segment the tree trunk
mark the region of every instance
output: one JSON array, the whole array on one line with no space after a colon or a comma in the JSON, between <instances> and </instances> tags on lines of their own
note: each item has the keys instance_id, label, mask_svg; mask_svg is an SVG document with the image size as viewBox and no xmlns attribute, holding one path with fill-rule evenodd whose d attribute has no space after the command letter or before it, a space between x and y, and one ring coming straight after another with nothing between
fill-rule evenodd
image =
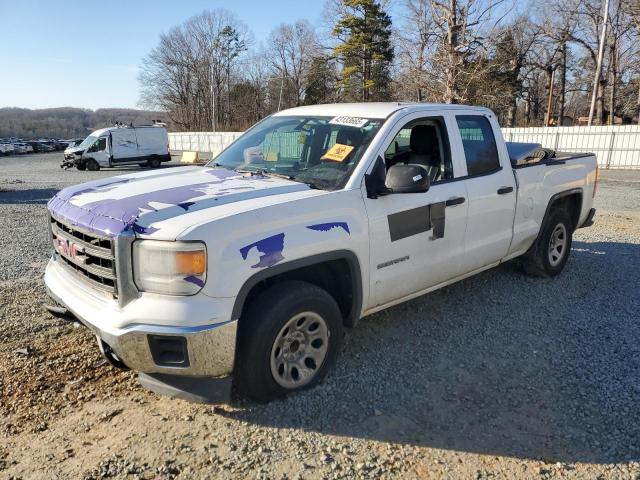
<instances>
[{"instance_id":1,"label":"tree trunk","mask_svg":"<svg viewBox=\"0 0 640 480\"><path fill-rule=\"evenodd\" d=\"M513 96L513 97L510 101L510 103L507 114L507 124L509 128L513 128L515 126L517 109L517 100L515 96Z\"/></svg>"},{"instance_id":2,"label":"tree trunk","mask_svg":"<svg viewBox=\"0 0 640 480\"><path fill-rule=\"evenodd\" d=\"M562 44L561 54L560 77L559 107L558 111L557 124L558 127L563 125L565 114L565 103L566 81L566 43Z\"/></svg>"},{"instance_id":3,"label":"tree trunk","mask_svg":"<svg viewBox=\"0 0 640 480\"><path fill-rule=\"evenodd\" d=\"M457 20L457 0L450 0L450 9L448 22L447 43L447 57L446 80L446 86L445 103L458 103L459 97L459 87L457 82L458 70L458 58L459 54L457 50L459 39L459 26Z\"/></svg>"},{"instance_id":4,"label":"tree trunk","mask_svg":"<svg viewBox=\"0 0 640 480\"><path fill-rule=\"evenodd\" d=\"M544 125L546 126L550 126L551 121L553 113L552 111L553 107L553 91L555 71L553 67L549 66L547 69L547 77L548 75L547 85L548 99L547 108Z\"/></svg>"},{"instance_id":5,"label":"tree trunk","mask_svg":"<svg viewBox=\"0 0 640 480\"><path fill-rule=\"evenodd\" d=\"M640 83L639 81L638 91L638 95L636 112L637 116L637 124L640 125Z\"/></svg>"},{"instance_id":6,"label":"tree trunk","mask_svg":"<svg viewBox=\"0 0 640 480\"><path fill-rule=\"evenodd\" d=\"M615 42L611 47L611 70L610 75L611 83L610 88L609 105L608 124L613 126L615 119L615 104L616 94L617 72L617 54Z\"/></svg>"},{"instance_id":7,"label":"tree trunk","mask_svg":"<svg viewBox=\"0 0 640 480\"><path fill-rule=\"evenodd\" d=\"M606 79L601 79L598 85L598 90L596 104L596 116L598 125L604 125L604 113L605 97L604 93L607 82Z\"/></svg>"}]
</instances>

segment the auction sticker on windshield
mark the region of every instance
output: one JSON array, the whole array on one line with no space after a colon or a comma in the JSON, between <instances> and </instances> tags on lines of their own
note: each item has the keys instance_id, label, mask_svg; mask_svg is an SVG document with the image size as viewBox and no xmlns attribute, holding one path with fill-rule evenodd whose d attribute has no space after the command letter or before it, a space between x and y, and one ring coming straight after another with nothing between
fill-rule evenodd
<instances>
[{"instance_id":1,"label":"auction sticker on windshield","mask_svg":"<svg viewBox=\"0 0 640 480\"><path fill-rule=\"evenodd\" d=\"M354 146L347 145L335 143L321 158L322 159L330 160L340 162L344 161L354 148Z\"/></svg>"},{"instance_id":2,"label":"auction sticker on windshield","mask_svg":"<svg viewBox=\"0 0 640 480\"><path fill-rule=\"evenodd\" d=\"M357 128L361 128L368 123L368 119L356 117L346 116L338 116L327 122L330 124L348 126Z\"/></svg>"}]
</instances>

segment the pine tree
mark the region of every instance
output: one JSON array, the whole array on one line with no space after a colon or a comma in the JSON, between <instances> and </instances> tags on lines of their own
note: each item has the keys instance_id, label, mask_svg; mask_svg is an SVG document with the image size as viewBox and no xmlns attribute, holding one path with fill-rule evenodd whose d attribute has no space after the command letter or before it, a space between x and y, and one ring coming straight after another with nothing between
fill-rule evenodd
<instances>
[{"instance_id":1,"label":"pine tree","mask_svg":"<svg viewBox=\"0 0 640 480\"><path fill-rule=\"evenodd\" d=\"M341 5L339 17L333 29L332 35L339 40L339 44L333 49L334 58L342 64L342 69L340 73L340 86L343 90L346 98L367 101L388 99L390 95L390 65L394 57L394 52L391 43L391 18L383 9L379 2L375 0L340 0Z\"/></svg>"},{"instance_id":2,"label":"pine tree","mask_svg":"<svg viewBox=\"0 0 640 480\"><path fill-rule=\"evenodd\" d=\"M306 89L304 103L308 105L325 103L329 103L334 100L335 84L335 75L336 77L335 67L331 59L324 55L317 55L312 58L310 68L305 80L306 82Z\"/></svg>"}]
</instances>

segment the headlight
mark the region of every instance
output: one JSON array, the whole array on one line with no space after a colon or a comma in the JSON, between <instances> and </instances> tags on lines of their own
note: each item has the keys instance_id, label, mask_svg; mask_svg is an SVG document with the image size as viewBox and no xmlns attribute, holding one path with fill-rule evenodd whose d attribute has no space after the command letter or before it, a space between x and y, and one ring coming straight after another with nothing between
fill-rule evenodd
<instances>
[{"instance_id":1,"label":"headlight","mask_svg":"<svg viewBox=\"0 0 640 480\"><path fill-rule=\"evenodd\" d=\"M133 264L134 282L139 290L156 293L174 295L193 295L201 290L206 280L207 259L205 243L199 242L161 241L150 240L138 240L133 243Z\"/></svg>"}]
</instances>

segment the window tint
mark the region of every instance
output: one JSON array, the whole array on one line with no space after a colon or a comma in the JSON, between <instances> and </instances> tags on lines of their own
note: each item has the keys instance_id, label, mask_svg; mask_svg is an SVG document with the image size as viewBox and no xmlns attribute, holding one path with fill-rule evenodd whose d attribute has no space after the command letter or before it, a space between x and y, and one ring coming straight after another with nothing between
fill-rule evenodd
<instances>
[{"instance_id":1,"label":"window tint","mask_svg":"<svg viewBox=\"0 0 640 480\"><path fill-rule=\"evenodd\" d=\"M492 129L488 119L482 116L470 116L456 116L457 122L462 139L466 159L468 174L470 176L484 174L497 170L500 166L496 144Z\"/></svg>"},{"instance_id":2,"label":"window tint","mask_svg":"<svg viewBox=\"0 0 640 480\"><path fill-rule=\"evenodd\" d=\"M398 163L419 164L425 167L428 171L431 183L453 178L453 171L448 140L442 117L430 117L415 120L407 124L398 132L385 152L385 160L388 168Z\"/></svg>"},{"instance_id":3,"label":"window tint","mask_svg":"<svg viewBox=\"0 0 640 480\"><path fill-rule=\"evenodd\" d=\"M106 138L104 137L102 137L98 139L97 151L102 151L106 149Z\"/></svg>"}]
</instances>

